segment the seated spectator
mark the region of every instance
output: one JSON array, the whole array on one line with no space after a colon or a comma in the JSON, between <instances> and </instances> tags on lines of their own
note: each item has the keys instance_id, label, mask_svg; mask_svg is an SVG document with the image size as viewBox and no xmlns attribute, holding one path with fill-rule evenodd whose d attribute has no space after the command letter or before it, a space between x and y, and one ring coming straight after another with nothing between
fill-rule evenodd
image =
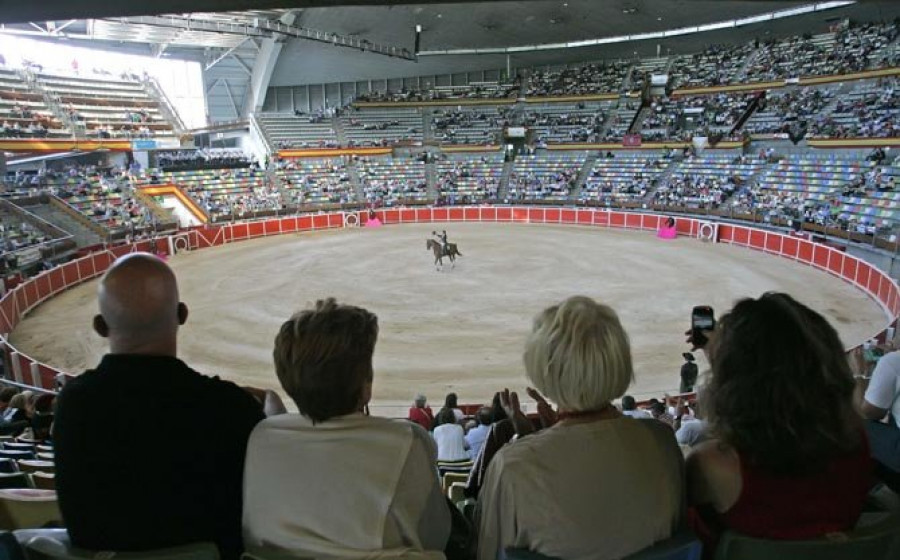
<instances>
[{"instance_id":1,"label":"seated spectator","mask_svg":"<svg viewBox=\"0 0 900 560\"><path fill-rule=\"evenodd\" d=\"M178 329L187 319L188 309L179 299L175 275L163 261L146 253L135 253L118 259L101 279L98 296L100 313L92 322L97 333L109 340L109 350L98 366L68 381L59 396L53 430L59 505L73 545L90 550L141 551L204 541L216 542L223 560L237 560L242 553L241 528L243 461L246 443L252 429L264 416L260 398L265 397L268 411L283 410L274 394L255 390L256 398L232 383L201 375L176 358Z\"/></svg>"},{"instance_id":2,"label":"seated spectator","mask_svg":"<svg viewBox=\"0 0 900 560\"><path fill-rule=\"evenodd\" d=\"M706 346L711 366L711 378L704 394L704 409L717 439L700 444L688 458L689 496L696 509L697 530L712 550L719 530L729 529L753 537L768 539L809 539L855 527L871 482L869 451L863 426L852 405L854 381L838 335L822 316L785 294L767 293L757 300L743 299L719 323Z\"/></svg>"},{"instance_id":3,"label":"seated spectator","mask_svg":"<svg viewBox=\"0 0 900 560\"><path fill-rule=\"evenodd\" d=\"M15 394L10 400L7 407L0 416L0 435L19 435L28 425L28 418L26 410L28 401L31 391L23 391L25 392Z\"/></svg>"},{"instance_id":4,"label":"seated spectator","mask_svg":"<svg viewBox=\"0 0 900 560\"><path fill-rule=\"evenodd\" d=\"M408 420L412 421L420 425L426 430L430 430L434 422L434 416L431 408L426 405L427 400L425 395L420 394L415 397L414 404L415 406L410 408L408 414Z\"/></svg>"},{"instance_id":5,"label":"seated spectator","mask_svg":"<svg viewBox=\"0 0 900 560\"><path fill-rule=\"evenodd\" d=\"M463 427L456 423L451 409L445 407L441 409L436 420L437 425L434 430L433 435L435 441L437 445L437 460L442 461L464 461L471 458L467 450Z\"/></svg>"},{"instance_id":6,"label":"seated spectator","mask_svg":"<svg viewBox=\"0 0 900 560\"><path fill-rule=\"evenodd\" d=\"M863 416L867 421L865 425L871 447L871 453L880 471L886 471L881 474L890 474L892 479L900 479L900 352L894 351L884 355L879 359L864 394L860 409ZM897 485L892 483L892 487Z\"/></svg>"},{"instance_id":7,"label":"seated spectator","mask_svg":"<svg viewBox=\"0 0 900 560\"><path fill-rule=\"evenodd\" d=\"M297 313L283 324L276 337L274 354L277 375L283 388L296 404L299 412L265 420L253 431L247 451L245 484L244 537L248 550L268 549L301 557L370 558L384 551L443 551L450 533L450 512L435 474L436 448L426 432L414 423L367 416L363 413L371 397L373 377L372 357L378 333L378 317L362 308L339 304L330 299L318 301L314 308Z\"/></svg>"},{"instance_id":8,"label":"seated spectator","mask_svg":"<svg viewBox=\"0 0 900 560\"><path fill-rule=\"evenodd\" d=\"M482 407L476 413L475 418L477 425L468 431L465 437L466 444L473 459L477 458L491 429L492 419L491 409L488 407Z\"/></svg>"},{"instance_id":9,"label":"seated spectator","mask_svg":"<svg viewBox=\"0 0 900 560\"><path fill-rule=\"evenodd\" d=\"M0 414L6 411L9 407L10 400L19 392L15 388L11 387L5 387L0 390Z\"/></svg>"},{"instance_id":10,"label":"seated spectator","mask_svg":"<svg viewBox=\"0 0 900 560\"><path fill-rule=\"evenodd\" d=\"M678 412L676 416L676 439L679 444L691 447L698 445L708 438L708 423L699 416L700 412L700 405L699 401L695 401L692 408L685 404L680 404L675 408Z\"/></svg>"},{"instance_id":11,"label":"seated spectator","mask_svg":"<svg viewBox=\"0 0 900 560\"><path fill-rule=\"evenodd\" d=\"M537 389L560 407L558 424L505 446L492 460L479 500L479 560L495 560L508 547L523 547L550 556L565 558L619 559L669 537L682 520L683 482L682 456L671 431L654 421L635 421L620 414L611 402L624 394L634 379L629 341L614 310L585 297L573 297L542 312L535 321L533 330L526 343L524 361L527 375Z\"/></svg>"},{"instance_id":12,"label":"seated spectator","mask_svg":"<svg viewBox=\"0 0 900 560\"><path fill-rule=\"evenodd\" d=\"M516 434L512 422L507 415L501 403L501 393L496 393L492 400L491 411L491 423L488 435L478 455L473 455L474 462L464 493L467 498L477 498L484 480L491 461L498 451L505 445L514 438Z\"/></svg>"},{"instance_id":13,"label":"seated spectator","mask_svg":"<svg viewBox=\"0 0 900 560\"><path fill-rule=\"evenodd\" d=\"M652 419L653 417L650 413L645 410L637 408L635 398L629 395L624 395L621 400L622 412L623 415L639 419Z\"/></svg>"}]
</instances>

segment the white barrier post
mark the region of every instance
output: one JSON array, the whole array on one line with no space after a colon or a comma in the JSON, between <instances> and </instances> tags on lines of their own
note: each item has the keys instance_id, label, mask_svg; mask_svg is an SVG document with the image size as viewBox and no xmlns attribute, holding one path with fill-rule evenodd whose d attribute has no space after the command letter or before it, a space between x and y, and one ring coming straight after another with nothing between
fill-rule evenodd
<instances>
[{"instance_id":1,"label":"white barrier post","mask_svg":"<svg viewBox=\"0 0 900 560\"><path fill-rule=\"evenodd\" d=\"M19 352L13 351L10 355L14 377L14 380L18 383L24 383L22 376L21 366L19 358Z\"/></svg>"},{"instance_id":2,"label":"white barrier post","mask_svg":"<svg viewBox=\"0 0 900 560\"><path fill-rule=\"evenodd\" d=\"M32 385L35 387L42 388L42 386L39 363L33 361L30 365L30 372L32 380Z\"/></svg>"}]
</instances>

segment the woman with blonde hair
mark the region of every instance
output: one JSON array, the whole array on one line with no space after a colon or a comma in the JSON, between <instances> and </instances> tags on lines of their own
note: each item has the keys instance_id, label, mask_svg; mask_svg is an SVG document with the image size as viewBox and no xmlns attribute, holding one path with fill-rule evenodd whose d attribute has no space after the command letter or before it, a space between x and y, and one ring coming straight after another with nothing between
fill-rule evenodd
<instances>
[{"instance_id":1,"label":"woman with blonde hair","mask_svg":"<svg viewBox=\"0 0 900 560\"><path fill-rule=\"evenodd\" d=\"M490 464L479 500L479 560L494 560L507 547L527 548L545 555L570 559L582 558L609 559L624 557L669 537L681 522L684 499L682 457L671 429L654 420L637 420L621 415L611 402L624 395L634 379L629 340L614 310L587 297L574 296L539 313L525 347L524 362L527 375L537 389L560 408L559 421L551 427L501 448Z\"/></svg>"}]
</instances>

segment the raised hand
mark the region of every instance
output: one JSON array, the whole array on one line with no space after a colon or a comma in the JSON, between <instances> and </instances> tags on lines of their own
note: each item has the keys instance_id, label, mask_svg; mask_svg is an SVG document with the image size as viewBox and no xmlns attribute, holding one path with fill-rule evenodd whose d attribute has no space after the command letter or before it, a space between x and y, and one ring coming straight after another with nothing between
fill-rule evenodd
<instances>
[{"instance_id":1,"label":"raised hand","mask_svg":"<svg viewBox=\"0 0 900 560\"><path fill-rule=\"evenodd\" d=\"M526 391L529 396L537 402L537 410L543 428L547 428L557 423L558 421L558 414L540 393L535 389L527 386Z\"/></svg>"}]
</instances>

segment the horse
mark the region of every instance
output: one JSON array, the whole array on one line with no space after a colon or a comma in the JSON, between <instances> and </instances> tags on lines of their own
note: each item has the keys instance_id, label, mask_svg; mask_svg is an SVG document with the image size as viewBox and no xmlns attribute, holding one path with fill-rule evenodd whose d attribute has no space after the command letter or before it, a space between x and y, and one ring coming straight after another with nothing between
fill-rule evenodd
<instances>
[{"instance_id":1,"label":"horse","mask_svg":"<svg viewBox=\"0 0 900 560\"><path fill-rule=\"evenodd\" d=\"M446 249L442 250L441 244L432 239L427 239L426 248L433 251L435 258L434 263L437 271L443 268L443 257L448 257L452 265L452 268L455 268L455 257L463 255L459 252L455 243L448 243Z\"/></svg>"}]
</instances>

